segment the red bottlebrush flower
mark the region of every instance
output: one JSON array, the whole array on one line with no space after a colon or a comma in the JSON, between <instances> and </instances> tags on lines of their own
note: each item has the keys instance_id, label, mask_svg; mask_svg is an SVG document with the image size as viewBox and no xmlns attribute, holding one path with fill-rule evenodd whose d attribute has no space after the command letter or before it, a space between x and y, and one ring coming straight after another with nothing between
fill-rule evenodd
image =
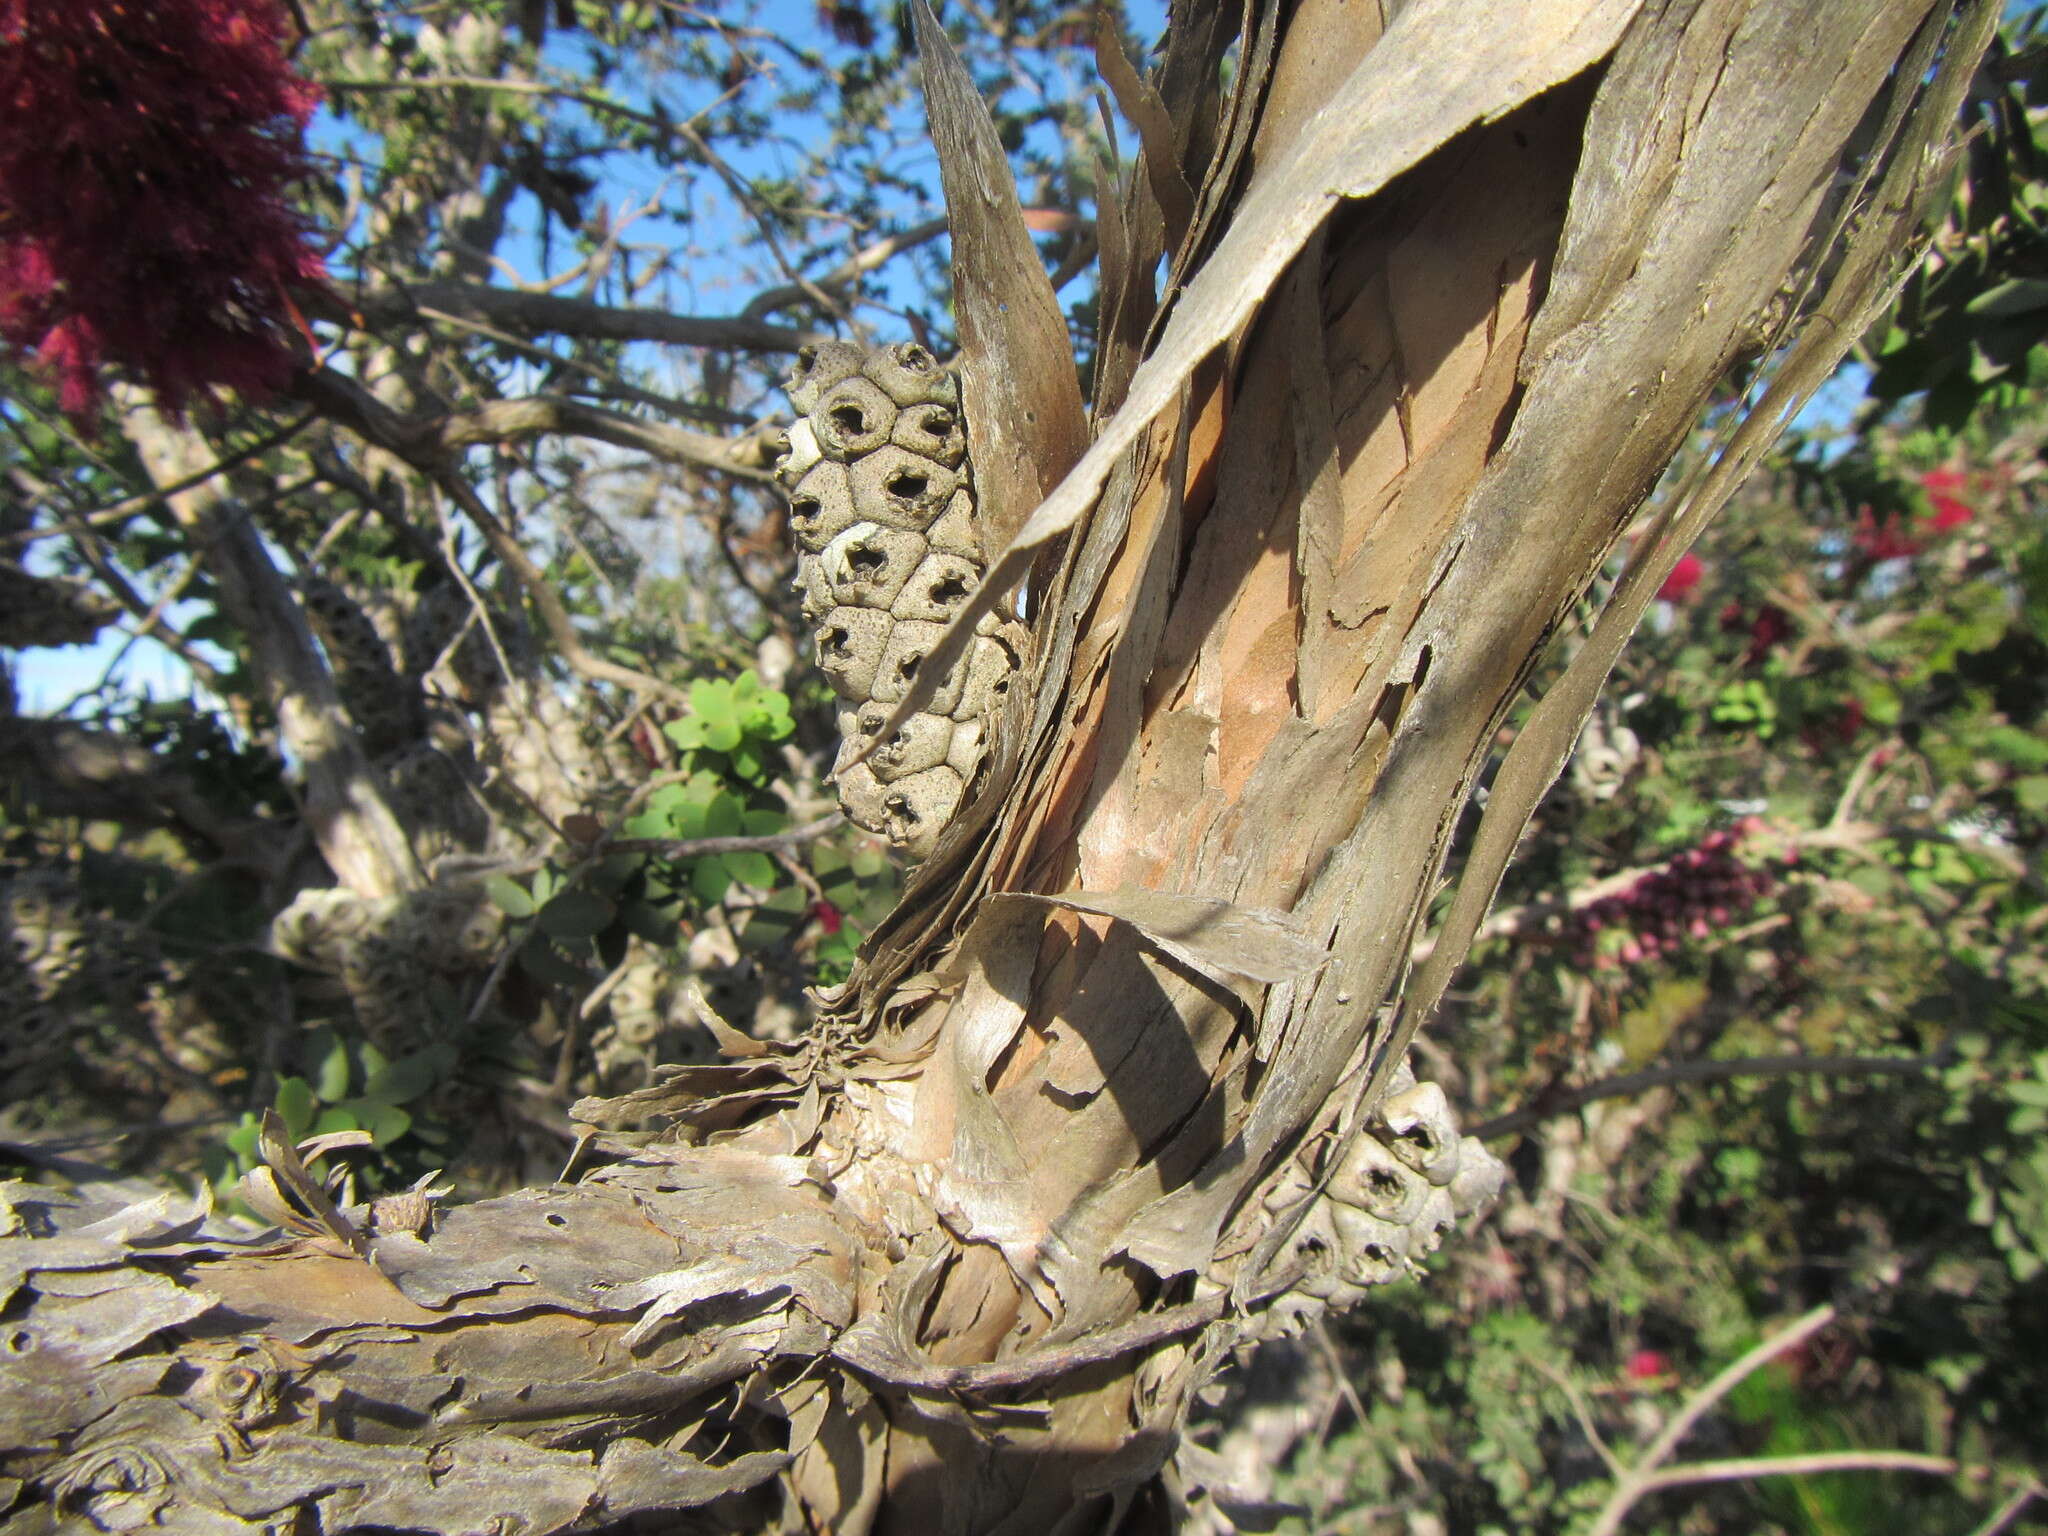
<instances>
[{"instance_id":1,"label":"red bottlebrush flower","mask_svg":"<svg viewBox=\"0 0 2048 1536\"><path fill-rule=\"evenodd\" d=\"M1752 868L1741 857L1741 843L1763 827L1761 821L1752 819L1705 836L1697 845L1644 872L1627 886L1572 913L1561 928L1560 941L1573 950L1579 963L1599 971L1641 965L1677 953L1685 942L1708 939L1773 891L1780 876L1769 868Z\"/></svg>"},{"instance_id":2,"label":"red bottlebrush flower","mask_svg":"<svg viewBox=\"0 0 2048 1536\"><path fill-rule=\"evenodd\" d=\"M1630 1379L1640 1381L1663 1377L1671 1374L1672 1366L1668 1356L1658 1351L1647 1349L1638 1349L1631 1354L1625 1366L1625 1372Z\"/></svg>"},{"instance_id":3,"label":"red bottlebrush flower","mask_svg":"<svg viewBox=\"0 0 2048 1536\"><path fill-rule=\"evenodd\" d=\"M843 46L865 50L874 48L875 32L872 20L859 0L820 0L818 7L819 20Z\"/></svg>"},{"instance_id":4,"label":"red bottlebrush flower","mask_svg":"<svg viewBox=\"0 0 2048 1536\"><path fill-rule=\"evenodd\" d=\"M1851 535L1853 545L1872 562L1911 557L1921 553L1921 544L1906 532L1904 520L1896 513L1887 514L1881 522L1869 507L1859 508L1856 524Z\"/></svg>"},{"instance_id":5,"label":"red bottlebrush flower","mask_svg":"<svg viewBox=\"0 0 2048 1536\"><path fill-rule=\"evenodd\" d=\"M1766 603L1761 606L1749 624L1750 643L1745 656L1745 664L1753 666L1760 662L1774 646L1791 634L1793 628L1789 615L1775 604Z\"/></svg>"},{"instance_id":6,"label":"red bottlebrush flower","mask_svg":"<svg viewBox=\"0 0 2048 1536\"><path fill-rule=\"evenodd\" d=\"M1660 600L1678 602L1686 598L1701 581L1706 569L1704 563L1695 553L1687 551L1676 563L1656 594Z\"/></svg>"},{"instance_id":7,"label":"red bottlebrush flower","mask_svg":"<svg viewBox=\"0 0 2048 1536\"><path fill-rule=\"evenodd\" d=\"M293 73L282 51L286 20L274 0L0 0L0 344L32 352L55 377L63 410L78 419L98 406L103 367L120 369L152 388L171 415L220 386L258 395L281 387L292 368L292 334L305 331L290 292L319 286L325 270L308 221L287 203L287 189L311 173L301 134L320 93Z\"/></svg>"},{"instance_id":8,"label":"red bottlebrush flower","mask_svg":"<svg viewBox=\"0 0 2048 1536\"><path fill-rule=\"evenodd\" d=\"M1811 751L1822 752L1832 747L1850 744L1863 729L1866 722L1866 712L1862 701L1852 695L1831 715L1823 716L1809 723L1802 732L1802 738Z\"/></svg>"},{"instance_id":9,"label":"red bottlebrush flower","mask_svg":"<svg viewBox=\"0 0 2048 1536\"><path fill-rule=\"evenodd\" d=\"M811 905L810 914L817 923L824 935L831 936L838 934L842 929L844 920L841 910L829 900L820 899Z\"/></svg>"},{"instance_id":10,"label":"red bottlebrush flower","mask_svg":"<svg viewBox=\"0 0 2048 1536\"><path fill-rule=\"evenodd\" d=\"M1975 519L1975 508L1958 494L1969 487L1969 475L1954 469L1938 469L1925 472L1918 479L1933 509L1929 524L1934 531L1946 531L1969 523Z\"/></svg>"}]
</instances>

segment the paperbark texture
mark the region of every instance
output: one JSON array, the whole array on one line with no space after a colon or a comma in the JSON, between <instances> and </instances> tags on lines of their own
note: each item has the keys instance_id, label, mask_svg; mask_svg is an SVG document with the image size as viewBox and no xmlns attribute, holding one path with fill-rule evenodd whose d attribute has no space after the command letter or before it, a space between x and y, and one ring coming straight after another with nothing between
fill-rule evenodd
<instances>
[{"instance_id":1,"label":"paperbark texture","mask_svg":"<svg viewBox=\"0 0 2048 1536\"><path fill-rule=\"evenodd\" d=\"M1035 651L995 736L990 773L806 1038L585 1109L598 1124L667 1128L602 1144L618 1160L586 1178L428 1217L424 1198L324 1212L288 1146L270 1159L285 1231L238 1245L183 1211L14 1199L27 1235L0 1242L0 1532L74 1528L588 1530L685 1507L706 1528L962 1533L1169 1530L1188 1488L1174 1450L1193 1393L1232 1349L1404 1271L1484 1189L1438 1105L1399 1074L1407 1036L1460 959L1534 797L1555 773L1621 636L1740 470L1852 342L1919 239L1919 212L1996 8L1901 0L1647 0L1304 4L1225 13L1188 8L1149 79L1115 59L1105 71L1145 139L1132 175L1103 171L1103 300L1089 446L1035 281L1004 297L1015 194L997 186L934 25L920 23L958 244L970 445L992 444L1013 539L981 592L991 604L1029 575ZM1766 356L1780 381L1698 484L1667 488L1591 639L1501 765L1426 972L1408 987L1407 959L1446 877L1456 829L1511 706L1734 361Z\"/></svg>"}]
</instances>

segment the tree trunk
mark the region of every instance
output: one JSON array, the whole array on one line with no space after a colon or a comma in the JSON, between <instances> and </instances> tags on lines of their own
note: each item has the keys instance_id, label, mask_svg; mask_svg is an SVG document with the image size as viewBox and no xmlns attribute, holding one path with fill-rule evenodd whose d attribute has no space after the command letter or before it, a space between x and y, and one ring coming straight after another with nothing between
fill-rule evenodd
<instances>
[{"instance_id":1,"label":"tree trunk","mask_svg":"<svg viewBox=\"0 0 2048 1536\"><path fill-rule=\"evenodd\" d=\"M609 1128L666 1116L666 1131L601 1140L616 1160L573 1182L431 1214L423 1195L337 1212L277 1137L264 1176L284 1232L237 1243L171 1201L120 1210L8 1188L23 1236L0 1243L0 1533L76 1528L582 1530L686 1506L733 1527L924 1533L1167 1530L1190 1487L1174 1456L1191 1395L1232 1350L1412 1268L1493 1173L1401 1061L1467 949L1527 815L1560 766L1620 644L1685 546L1886 299L1997 11L1914 0L1418 0L1379 7L1306 0L1251 16L1191 7L1149 82L1110 56L1104 68L1145 141L1137 175L1103 195L1101 344L1087 451L1024 304L977 306L974 284L1000 265L1007 190L961 168L974 126L927 57L956 233L971 438L1001 401L999 523L1019 528L983 593L1030 578L1035 654L998 731L992 773L798 1048L733 1043L738 1059L584 1111ZM1526 681L1597 578L1604 605L1569 666L1516 729L1476 820L1460 821ZM1700 474L1651 495L1731 364L1767 359ZM1408 970L1457 841L1462 859L1427 962Z\"/></svg>"}]
</instances>

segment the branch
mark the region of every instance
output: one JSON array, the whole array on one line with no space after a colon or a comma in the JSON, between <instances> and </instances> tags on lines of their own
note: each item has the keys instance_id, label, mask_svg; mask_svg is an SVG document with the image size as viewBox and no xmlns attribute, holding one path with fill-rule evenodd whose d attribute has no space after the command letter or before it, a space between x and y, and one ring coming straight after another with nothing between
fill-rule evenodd
<instances>
[{"instance_id":1,"label":"branch","mask_svg":"<svg viewBox=\"0 0 2048 1536\"><path fill-rule=\"evenodd\" d=\"M620 839L605 842L597 851L597 856L615 853L645 854L672 860L740 852L777 852L803 845L845 824L844 815L834 812L815 821L774 834L725 836L675 840L654 838Z\"/></svg>"},{"instance_id":2,"label":"branch","mask_svg":"<svg viewBox=\"0 0 2048 1536\"><path fill-rule=\"evenodd\" d=\"M1588 1536L1614 1536L1631 1507L1657 1483L1657 1470L1704 1414L1758 1368L1804 1341L1835 1318L1835 1308L1825 1304L1810 1311L1775 1336L1764 1341L1735 1361L1692 1396L1645 1450L1629 1473L1620 1479L1588 1532Z\"/></svg>"},{"instance_id":3,"label":"branch","mask_svg":"<svg viewBox=\"0 0 2048 1536\"><path fill-rule=\"evenodd\" d=\"M588 300L454 280L364 290L347 300L314 299L305 305L312 316L340 325L428 323L428 309L526 334L548 333L596 340L641 341L759 353L793 353L801 346L831 339L828 332L781 326L750 318L681 316L654 308L605 306Z\"/></svg>"},{"instance_id":4,"label":"branch","mask_svg":"<svg viewBox=\"0 0 2048 1536\"><path fill-rule=\"evenodd\" d=\"M1692 1463L1657 1472L1643 1481L1644 1491L1704 1482L1741 1480L1769 1476L1801 1475L1860 1470L1912 1471L1951 1476L1960 1471L1960 1464L1953 1458L1897 1451L1844 1451Z\"/></svg>"},{"instance_id":5,"label":"branch","mask_svg":"<svg viewBox=\"0 0 2048 1536\"><path fill-rule=\"evenodd\" d=\"M459 329L488 339L500 347L518 352L551 368L567 368L597 382L602 397L637 401L665 414L687 416L743 428L753 425L754 417L706 403L681 400L634 386L614 369L598 366L582 359L557 352L495 327L424 306L420 313Z\"/></svg>"},{"instance_id":6,"label":"branch","mask_svg":"<svg viewBox=\"0 0 2048 1536\"><path fill-rule=\"evenodd\" d=\"M833 270L808 283L788 283L765 289L753 297L741 311L740 319L752 321L772 312L809 300L813 289L836 293L850 286L860 278L903 252L924 244L948 231L948 221L943 217L930 220L907 231L878 240L865 247Z\"/></svg>"},{"instance_id":7,"label":"branch","mask_svg":"<svg viewBox=\"0 0 2048 1536\"><path fill-rule=\"evenodd\" d=\"M22 545L77 529L119 523L159 505L290 441L314 419L316 413L308 411L289 423L224 456L212 464L167 485L141 493L104 508L82 513L56 513L63 521L58 527L27 528L0 535L0 545ZM41 497L53 495L51 487L16 467L8 472L24 490Z\"/></svg>"},{"instance_id":8,"label":"branch","mask_svg":"<svg viewBox=\"0 0 2048 1536\"><path fill-rule=\"evenodd\" d=\"M574 670L594 680L610 682L634 691L681 698L682 692L661 679L595 655L586 646L559 594L520 543L455 469L445 450L435 441L423 442L416 428L348 377L324 366L299 370L293 388L305 399L370 442L389 451L439 487L456 502L533 602L559 653Z\"/></svg>"},{"instance_id":9,"label":"branch","mask_svg":"<svg viewBox=\"0 0 2048 1536\"><path fill-rule=\"evenodd\" d=\"M445 452L544 434L563 434L587 437L667 459L766 483L771 479L768 456L753 435L730 437L644 420L564 396L538 395L523 398L491 401L477 407L413 424L408 430L416 441L429 442Z\"/></svg>"},{"instance_id":10,"label":"branch","mask_svg":"<svg viewBox=\"0 0 2048 1536\"><path fill-rule=\"evenodd\" d=\"M121 734L92 729L67 719L0 718L0 775L44 816L184 827L226 852L235 852L250 840L229 820L213 810L190 777L166 766L147 747Z\"/></svg>"},{"instance_id":11,"label":"branch","mask_svg":"<svg viewBox=\"0 0 2048 1536\"><path fill-rule=\"evenodd\" d=\"M2044 1493L2043 1485L2036 1481L2031 1481L2018 1489L1967 1536L1996 1536L2011 1525L2030 1501Z\"/></svg>"},{"instance_id":12,"label":"branch","mask_svg":"<svg viewBox=\"0 0 2048 1536\"><path fill-rule=\"evenodd\" d=\"M226 505L218 486L208 485L167 496L167 504L180 527L194 540L218 583L221 607L247 635L254 669L277 716L284 743L304 774L304 811L324 857L340 881L358 894L381 897L419 888L425 876L343 707L326 660L314 641L302 609L242 507ZM147 470L166 485L188 480L212 453L196 434L173 428L139 392L125 386L125 428Z\"/></svg>"}]
</instances>

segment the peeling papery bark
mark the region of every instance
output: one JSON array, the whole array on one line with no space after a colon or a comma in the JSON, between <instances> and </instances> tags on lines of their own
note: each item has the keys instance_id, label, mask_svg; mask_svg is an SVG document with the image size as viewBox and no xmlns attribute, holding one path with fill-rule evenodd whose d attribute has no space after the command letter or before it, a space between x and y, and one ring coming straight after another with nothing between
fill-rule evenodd
<instances>
[{"instance_id":1,"label":"peeling papery bark","mask_svg":"<svg viewBox=\"0 0 2048 1536\"><path fill-rule=\"evenodd\" d=\"M268 1154L279 1233L239 1238L174 1203L112 1211L11 1186L18 1226L0 1259L0 1529L590 1531L659 1511L700 1508L705 1529L1027 1533L1169 1530L1206 1474L1175 1452L1192 1395L1233 1350L1410 1272L1500 1177L1438 1090L1406 1074L1405 1035L1462 957L1513 840L1647 591L1881 302L1920 238L1919 215L1996 8L1882 0L1623 0L1496 6L1413 0L1380 36L1380 8L1307 0L1295 9L1187 15L1148 82L1109 70L1144 134L1143 174L1102 173L1103 333L1094 443L1029 515L953 629L960 638L1029 573L1032 653L991 743L988 770L804 1041L782 1048L729 1037L730 1063L676 1070L633 1096L578 1107L613 1163L568 1183L423 1217L423 1202L332 1211L281 1143ZM1511 706L1736 359L1764 357L1771 393L1707 477L1660 502L1594 633L1497 781L1412 1004L1407 960L1450 866L1451 835ZM970 455L994 440L1014 503L1072 428L1037 306L1005 302L999 261L964 260L983 328L962 337ZM982 162L948 181L959 247L1009 220ZM979 143L978 103L953 85L932 90L936 143ZM976 421L976 379L1037 420ZM1232 94L1213 89L1233 43Z\"/></svg>"}]
</instances>

